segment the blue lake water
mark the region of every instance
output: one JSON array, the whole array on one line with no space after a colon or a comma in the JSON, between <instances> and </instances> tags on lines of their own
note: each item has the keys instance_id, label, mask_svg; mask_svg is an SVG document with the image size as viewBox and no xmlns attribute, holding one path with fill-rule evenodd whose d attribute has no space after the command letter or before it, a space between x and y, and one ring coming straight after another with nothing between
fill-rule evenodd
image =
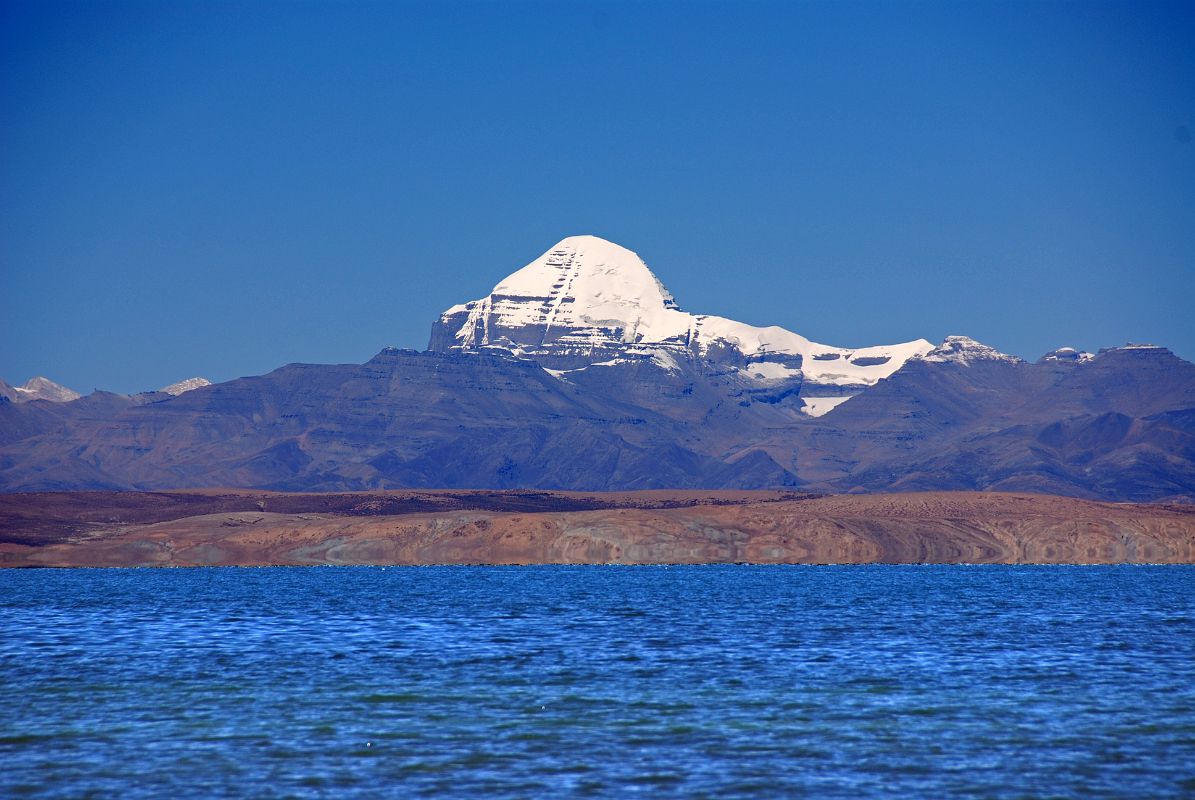
<instances>
[{"instance_id":1,"label":"blue lake water","mask_svg":"<svg viewBox=\"0 0 1195 800\"><path fill-rule=\"evenodd\" d=\"M660 796L709 797L1190 797L1195 795L1195 567L710 567L346 568L0 571L0 796L106 797Z\"/></svg>"}]
</instances>

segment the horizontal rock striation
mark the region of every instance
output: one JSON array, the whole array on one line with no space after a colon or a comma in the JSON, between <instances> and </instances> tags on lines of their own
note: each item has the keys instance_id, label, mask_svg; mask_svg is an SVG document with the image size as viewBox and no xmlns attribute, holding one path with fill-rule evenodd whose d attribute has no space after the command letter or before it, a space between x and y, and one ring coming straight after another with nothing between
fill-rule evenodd
<instances>
[{"instance_id":1,"label":"horizontal rock striation","mask_svg":"<svg viewBox=\"0 0 1195 800\"><path fill-rule=\"evenodd\" d=\"M710 498L662 493L579 496L541 492L537 508L570 510L494 510L502 495L422 494L420 503L442 502L445 510L386 513L387 495L351 495L351 506L302 512L302 507L320 508L318 496L272 495L265 499L242 498L251 509L190 515L181 499L177 518L135 523L89 521L67 536L36 535L0 542L0 566L375 565L490 564L642 564L765 563L794 564L925 563L1028 564L1195 563L1195 507L1097 503L1042 495L957 493L807 497L773 493L729 493ZM125 495L123 515L131 514Z\"/></svg>"}]
</instances>

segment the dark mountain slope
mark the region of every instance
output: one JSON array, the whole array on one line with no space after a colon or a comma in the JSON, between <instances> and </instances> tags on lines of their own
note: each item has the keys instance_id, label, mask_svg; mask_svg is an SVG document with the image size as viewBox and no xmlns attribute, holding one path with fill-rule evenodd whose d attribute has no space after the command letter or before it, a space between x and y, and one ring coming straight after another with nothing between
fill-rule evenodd
<instances>
[{"instance_id":1,"label":"dark mountain slope","mask_svg":"<svg viewBox=\"0 0 1195 800\"><path fill-rule=\"evenodd\" d=\"M693 438L678 424L649 409L590 396L529 362L501 356L386 350L364 365L289 365L266 375L204 387L158 403L126 404L98 416L81 411L54 419L26 415L11 428L35 431L0 449L0 481L7 492L75 488L152 488L218 486L320 490L423 486L590 488L612 485L641 488L702 486L714 479L719 486L750 487L793 484L793 478L765 457L757 456L730 467L722 460L679 443Z\"/></svg>"},{"instance_id":2,"label":"dark mountain slope","mask_svg":"<svg viewBox=\"0 0 1195 800\"><path fill-rule=\"evenodd\" d=\"M1129 348L1106 351L1085 364L987 362L964 364L913 362L868 392L849 401L812 426L797 463L805 485L826 489L857 491L944 489L1031 490L1079 496L1129 500L1191 497L1195 492L1195 444L1189 419L1195 412L1195 367L1161 348Z\"/></svg>"}]
</instances>

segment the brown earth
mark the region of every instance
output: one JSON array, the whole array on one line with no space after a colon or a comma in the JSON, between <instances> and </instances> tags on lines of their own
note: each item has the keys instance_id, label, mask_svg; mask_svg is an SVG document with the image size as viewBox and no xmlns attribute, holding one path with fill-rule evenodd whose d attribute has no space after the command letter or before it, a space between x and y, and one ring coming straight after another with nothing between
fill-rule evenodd
<instances>
[{"instance_id":1,"label":"brown earth","mask_svg":"<svg viewBox=\"0 0 1195 800\"><path fill-rule=\"evenodd\" d=\"M1195 506L1099 503L1046 495L955 492L866 495L811 496L788 492L673 492L587 493L492 491L399 491L370 493L304 494L211 490L155 493L49 493L0 495L0 566L196 566L203 565L659 563L1195 563Z\"/></svg>"}]
</instances>

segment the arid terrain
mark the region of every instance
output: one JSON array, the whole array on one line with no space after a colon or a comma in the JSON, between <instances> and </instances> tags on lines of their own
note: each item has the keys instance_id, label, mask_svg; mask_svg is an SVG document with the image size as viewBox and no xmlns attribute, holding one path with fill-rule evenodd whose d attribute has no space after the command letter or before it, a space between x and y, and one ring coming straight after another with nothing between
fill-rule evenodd
<instances>
[{"instance_id":1,"label":"arid terrain","mask_svg":"<svg viewBox=\"0 0 1195 800\"><path fill-rule=\"evenodd\" d=\"M0 494L0 566L375 565L591 563L1195 563L1195 506L1093 502L1046 495L958 492L818 496L776 491L658 491L614 493L523 491L400 491L324 494L301 494L229 490L175 492L71 492Z\"/></svg>"}]
</instances>

